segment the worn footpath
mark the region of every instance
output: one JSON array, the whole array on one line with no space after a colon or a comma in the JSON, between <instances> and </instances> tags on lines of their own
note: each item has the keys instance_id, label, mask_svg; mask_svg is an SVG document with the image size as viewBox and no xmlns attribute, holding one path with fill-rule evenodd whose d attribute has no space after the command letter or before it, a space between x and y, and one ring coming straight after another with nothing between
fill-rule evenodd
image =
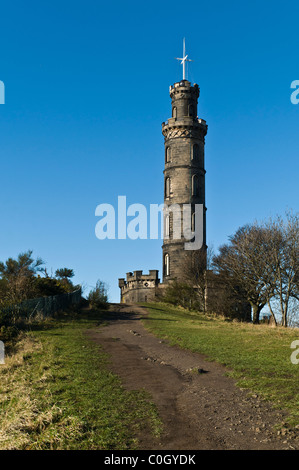
<instances>
[{"instance_id":1,"label":"worn footpath","mask_svg":"<svg viewBox=\"0 0 299 470\"><path fill-rule=\"evenodd\" d=\"M156 337L145 328L141 320L147 313L145 308L132 305L114 304L107 316L107 325L86 332L90 339L101 345L104 351L108 353L111 359L111 370L121 378L124 387L129 390L145 389L150 393L152 400L156 405L163 424L163 431L159 438L153 437L149 432L139 435L140 449L147 450L299 450L298 436L286 429L278 430L274 427L285 420L286 413L275 409L271 404L237 387L234 380L226 375L226 368L214 362L210 362L202 355L168 345L167 342Z\"/></svg>"}]
</instances>

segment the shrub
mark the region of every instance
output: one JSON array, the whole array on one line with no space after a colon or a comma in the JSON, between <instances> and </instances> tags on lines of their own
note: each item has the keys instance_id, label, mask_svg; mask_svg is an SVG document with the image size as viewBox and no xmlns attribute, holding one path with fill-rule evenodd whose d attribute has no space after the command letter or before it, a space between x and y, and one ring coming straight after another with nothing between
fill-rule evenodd
<instances>
[{"instance_id":1,"label":"shrub","mask_svg":"<svg viewBox=\"0 0 299 470\"><path fill-rule=\"evenodd\" d=\"M15 326L8 326L2 325L0 328L0 340L4 342L4 343L12 340L18 336L19 334L19 329Z\"/></svg>"},{"instance_id":2,"label":"shrub","mask_svg":"<svg viewBox=\"0 0 299 470\"><path fill-rule=\"evenodd\" d=\"M94 308L108 308L108 295L107 288L106 284L102 281L98 280L95 288L91 290L88 296L88 300L91 307Z\"/></svg>"},{"instance_id":3,"label":"shrub","mask_svg":"<svg viewBox=\"0 0 299 470\"><path fill-rule=\"evenodd\" d=\"M42 277L38 276L35 280L34 285L35 289L35 293L34 297L39 297L52 296L62 294L68 292L68 291L65 285L59 280L48 277Z\"/></svg>"},{"instance_id":4,"label":"shrub","mask_svg":"<svg viewBox=\"0 0 299 470\"><path fill-rule=\"evenodd\" d=\"M201 307L196 294L196 290L186 282L179 282L175 279L165 290L163 298L161 300L170 304L183 307L188 309L201 310Z\"/></svg>"}]
</instances>

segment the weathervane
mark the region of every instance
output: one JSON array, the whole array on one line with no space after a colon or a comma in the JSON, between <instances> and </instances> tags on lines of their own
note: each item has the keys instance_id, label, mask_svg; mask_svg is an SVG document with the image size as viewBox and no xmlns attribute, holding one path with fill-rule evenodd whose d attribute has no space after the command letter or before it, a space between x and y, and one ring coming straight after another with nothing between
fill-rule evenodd
<instances>
[{"instance_id":1,"label":"weathervane","mask_svg":"<svg viewBox=\"0 0 299 470\"><path fill-rule=\"evenodd\" d=\"M186 55L185 50L185 37L183 40L183 58L176 58L176 60L180 60L182 65L183 65L183 80L185 80L185 64L186 62L190 62L193 60L189 59L188 60L188 55Z\"/></svg>"}]
</instances>

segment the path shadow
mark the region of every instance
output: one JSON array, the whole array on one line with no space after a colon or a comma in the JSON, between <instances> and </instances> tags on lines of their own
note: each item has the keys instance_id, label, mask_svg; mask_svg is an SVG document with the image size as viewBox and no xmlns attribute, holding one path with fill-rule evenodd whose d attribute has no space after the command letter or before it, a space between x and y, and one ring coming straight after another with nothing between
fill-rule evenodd
<instances>
[{"instance_id":1,"label":"path shadow","mask_svg":"<svg viewBox=\"0 0 299 470\"><path fill-rule=\"evenodd\" d=\"M131 304L110 304L110 308L106 312L102 312L102 318L106 321L129 320L138 320L143 317L150 321L152 318L148 317L148 312L145 307L141 305ZM140 309L144 310L144 312L138 312L132 310L136 307ZM175 320L165 319L161 317L158 321L177 321Z\"/></svg>"}]
</instances>

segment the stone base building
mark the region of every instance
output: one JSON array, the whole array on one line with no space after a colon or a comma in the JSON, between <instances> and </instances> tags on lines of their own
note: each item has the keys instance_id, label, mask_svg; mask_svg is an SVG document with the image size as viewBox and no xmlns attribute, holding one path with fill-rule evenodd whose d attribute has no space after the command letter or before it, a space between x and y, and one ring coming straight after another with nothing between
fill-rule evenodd
<instances>
[{"instance_id":1,"label":"stone base building","mask_svg":"<svg viewBox=\"0 0 299 470\"><path fill-rule=\"evenodd\" d=\"M158 294L158 289L160 285L160 280L158 277L158 270L150 270L148 274L143 274L143 271L138 271L130 272L126 274L126 279L122 278L119 279L119 285L121 292L121 303L130 303L149 302L153 301L157 298Z\"/></svg>"}]
</instances>

